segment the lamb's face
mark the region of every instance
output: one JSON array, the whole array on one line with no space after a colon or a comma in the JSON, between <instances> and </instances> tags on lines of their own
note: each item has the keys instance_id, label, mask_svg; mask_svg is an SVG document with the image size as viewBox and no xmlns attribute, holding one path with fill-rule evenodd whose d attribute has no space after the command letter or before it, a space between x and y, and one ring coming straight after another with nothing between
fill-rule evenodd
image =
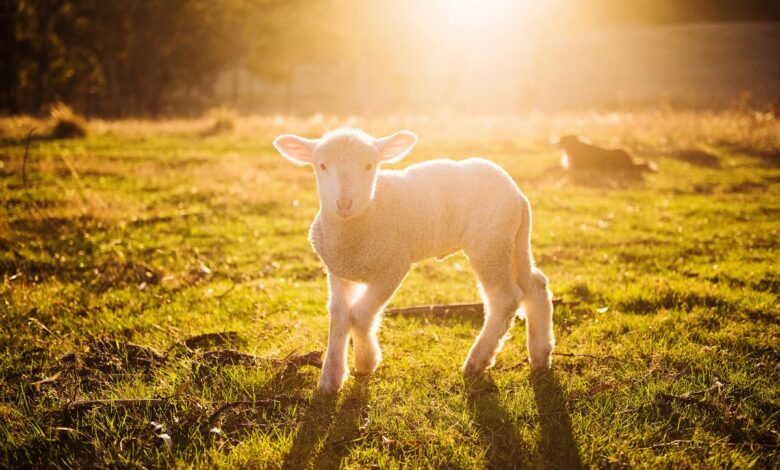
<instances>
[{"instance_id":1,"label":"lamb's face","mask_svg":"<svg viewBox=\"0 0 780 470\"><path fill-rule=\"evenodd\" d=\"M565 135L558 140L553 144L557 147L562 150L561 157L561 166L565 169L570 169L572 165L571 158L569 154L576 146L582 143L576 135Z\"/></svg>"},{"instance_id":2,"label":"lamb's face","mask_svg":"<svg viewBox=\"0 0 780 470\"><path fill-rule=\"evenodd\" d=\"M568 151L578 145L582 143L578 137L574 135L567 135L562 137L556 142L555 141L555 145L560 148L564 151Z\"/></svg>"},{"instance_id":3,"label":"lamb's face","mask_svg":"<svg viewBox=\"0 0 780 470\"><path fill-rule=\"evenodd\" d=\"M345 219L349 219L361 215L370 204L374 196L378 166L380 162L380 151L370 140L357 138L353 136L334 136L321 142L314 151L312 161L317 181L321 210Z\"/></svg>"},{"instance_id":4,"label":"lamb's face","mask_svg":"<svg viewBox=\"0 0 780 470\"><path fill-rule=\"evenodd\" d=\"M374 197L378 168L381 163L399 161L409 153L416 143L416 135L409 131L401 131L384 138L374 138L359 130L343 129L326 134L321 140L310 140L291 135L281 135L273 143L283 156L298 165L311 164L314 168L317 180L321 211L344 220L348 220L363 214L370 205Z\"/></svg>"}]
</instances>

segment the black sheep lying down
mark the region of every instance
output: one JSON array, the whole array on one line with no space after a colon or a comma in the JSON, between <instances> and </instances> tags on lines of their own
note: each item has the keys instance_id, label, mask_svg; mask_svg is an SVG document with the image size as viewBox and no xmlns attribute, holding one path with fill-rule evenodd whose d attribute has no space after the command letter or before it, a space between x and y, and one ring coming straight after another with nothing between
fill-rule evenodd
<instances>
[{"instance_id":1,"label":"black sheep lying down","mask_svg":"<svg viewBox=\"0 0 780 470\"><path fill-rule=\"evenodd\" d=\"M577 135L566 135L554 144L563 150L561 164L566 169L574 171L646 171L657 172L657 166L654 162L634 158L623 149L607 149L583 142Z\"/></svg>"}]
</instances>

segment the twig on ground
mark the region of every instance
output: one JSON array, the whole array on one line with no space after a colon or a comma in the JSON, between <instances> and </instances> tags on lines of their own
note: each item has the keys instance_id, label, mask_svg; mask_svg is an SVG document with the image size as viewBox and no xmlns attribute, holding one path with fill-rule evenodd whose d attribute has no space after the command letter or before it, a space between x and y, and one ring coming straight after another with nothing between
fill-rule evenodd
<instances>
[{"instance_id":1,"label":"twig on ground","mask_svg":"<svg viewBox=\"0 0 780 470\"><path fill-rule=\"evenodd\" d=\"M454 304L435 304L424 306L414 306L410 307L389 309L385 311L385 315L401 315L436 314L461 314L484 315L484 303L456 303ZM573 306L582 303L578 300L569 301L561 299L553 299L553 304L557 306Z\"/></svg>"},{"instance_id":2,"label":"twig on ground","mask_svg":"<svg viewBox=\"0 0 780 470\"><path fill-rule=\"evenodd\" d=\"M62 371L59 371L54 374L50 376L40 380L32 383L36 390L40 390L40 387L45 384L52 383L58 381L62 374Z\"/></svg>"},{"instance_id":3,"label":"twig on ground","mask_svg":"<svg viewBox=\"0 0 780 470\"><path fill-rule=\"evenodd\" d=\"M552 355L567 357L582 357L595 359L600 360L618 360L615 356L608 355L602 356L586 354L580 354L560 352L553 352ZM516 369L525 366L528 362L527 358L512 365L501 367L495 370L502 371L507 371Z\"/></svg>"},{"instance_id":4,"label":"twig on ground","mask_svg":"<svg viewBox=\"0 0 780 470\"><path fill-rule=\"evenodd\" d=\"M411 307L390 309L385 312L385 315L413 315L429 313L434 314L467 314L482 315L484 311L483 303L460 303L458 304L445 304L439 305L417 306Z\"/></svg>"},{"instance_id":5,"label":"twig on ground","mask_svg":"<svg viewBox=\"0 0 780 470\"><path fill-rule=\"evenodd\" d=\"M567 357L583 357L601 360L605 360L609 359L613 360L617 360L618 358L614 356L610 355L603 355L603 356L587 354L570 353L560 352L553 352L552 355Z\"/></svg>"}]
</instances>

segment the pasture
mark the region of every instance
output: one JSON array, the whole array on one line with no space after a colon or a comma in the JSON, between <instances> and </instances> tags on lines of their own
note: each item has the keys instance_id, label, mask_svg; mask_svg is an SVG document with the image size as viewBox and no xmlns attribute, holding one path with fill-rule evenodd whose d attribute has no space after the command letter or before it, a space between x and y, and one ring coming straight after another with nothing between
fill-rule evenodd
<instances>
[{"instance_id":1,"label":"pasture","mask_svg":"<svg viewBox=\"0 0 780 470\"><path fill-rule=\"evenodd\" d=\"M3 143L0 170L0 466L117 467L403 468L751 467L772 468L780 462L780 264L780 126L774 116L743 111L704 113L665 110L661 112L484 118L424 116L378 120L324 118L237 118L234 126L216 128L209 119L165 121L92 121L87 138L70 140L33 139L25 162L24 134L39 122L22 118L0 120ZM311 136L346 122L381 135L407 127L421 136L416 150L396 167L433 158L483 156L505 167L530 199L534 209L533 245L539 267L549 276L555 297L556 354L549 374L531 375L526 356L524 322L517 321L494 369L475 382L465 383L459 369L482 319L470 313L387 315L379 334L385 359L372 377L351 377L338 397L317 396L316 351L324 351L327 338L325 273L305 238L318 203L311 170L289 166L270 146L274 135L288 131ZM629 180L616 176L570 177L556 167L559 156L549 138L575 132L657 162L660 172ZM478 301L476 283L464 255L416 264L389 308Z\"/></svg>"}]
</instances>

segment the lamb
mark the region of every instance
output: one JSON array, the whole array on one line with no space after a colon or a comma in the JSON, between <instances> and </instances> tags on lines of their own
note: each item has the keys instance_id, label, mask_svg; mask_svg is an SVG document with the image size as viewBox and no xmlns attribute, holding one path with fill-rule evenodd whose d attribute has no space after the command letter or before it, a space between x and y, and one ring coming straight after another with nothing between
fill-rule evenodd
<instances>
[{"instance_id":1,"label":"lamb","mask_svg":"<svg viewBox=\"0 0 780 470\"><path fill-rule=\"evenodd\" d=\"M563 150L561 162L563 168L574 171L644 171L657 172L657 166L654 162L634 158L623 149L607 149L585 142L575 135L566 135L553 144Z\"/></svg>"},{"instance_id":2,"label":"lamb","mask_svg":"<svg viewBox=\"0 0 780 470\"><path fill-rule=\"evenodd\" d=\"M477 275L481 294L486 306L484 324L462 367L465 376L474 376L492 366L521 304L527 321L527 345L531 367L536 370L549 368L554 344L551 294L546 276L535 266L530 246L531 208L528 200L505 171L491 161L475 158L458 161L440 159L412 165L401 171L380 169L381 164L399 162L412 150L418 139L414 133L404 130L382 138L375 138L358 129L338 129L315 141L285 133L272 142L281 155L295 164L314 166L321 207L311 226L309 237L311 245L326 267L329 289L328 311L330 316L328 344L319 385L324 394L340 390L348 376L347 354L350 337L354 348L354 366L356 374L371 374L381 361L381 350L377 338L380 314L408 273L412 263L432 257L441 259L460 250L464 251Z\"/></svg>"}]
</instances>

